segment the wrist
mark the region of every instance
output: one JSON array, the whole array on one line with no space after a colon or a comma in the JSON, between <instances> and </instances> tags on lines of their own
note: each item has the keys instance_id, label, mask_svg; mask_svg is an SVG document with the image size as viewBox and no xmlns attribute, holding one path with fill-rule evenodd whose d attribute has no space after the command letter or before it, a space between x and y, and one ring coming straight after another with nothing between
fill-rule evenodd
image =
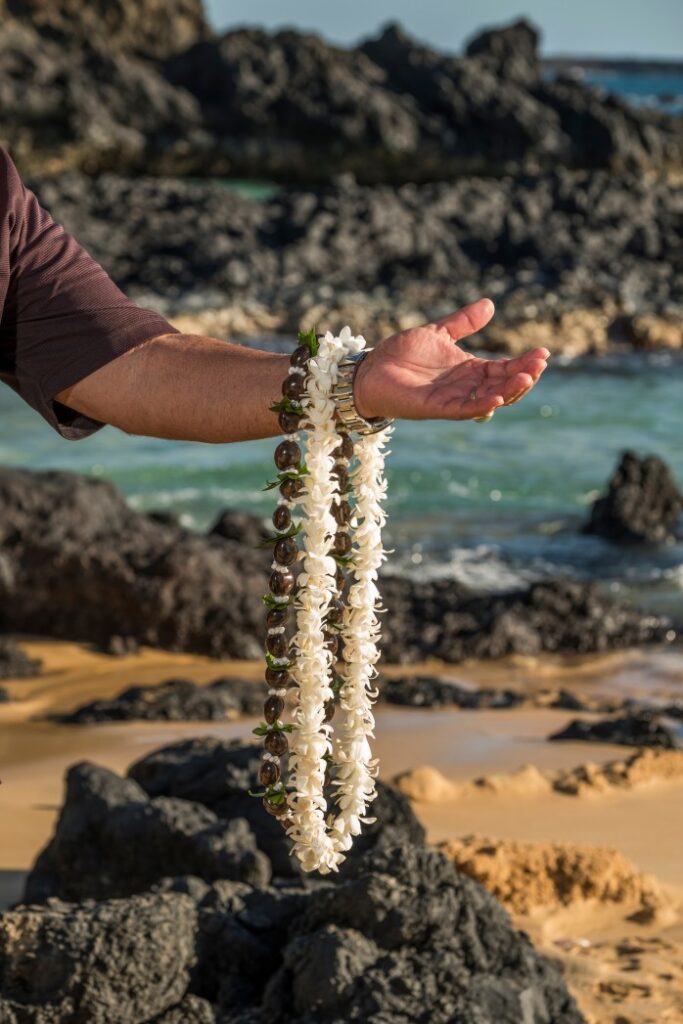
<instances>
[{"instance_id":1,"label":"wrist","mask_svg":"<svg viewBox=\"0 0 683 1024\"><path fill-rule=\"evenodd\" d=\"M376 408L376 403L373 399L372 394L371 382L376 372L376 353L372 350L362 359L356 368L353 379L353 394L354 402L357 412L363 419L370 420L383 416L382 411Z\"/></svg>"}]
</instances>

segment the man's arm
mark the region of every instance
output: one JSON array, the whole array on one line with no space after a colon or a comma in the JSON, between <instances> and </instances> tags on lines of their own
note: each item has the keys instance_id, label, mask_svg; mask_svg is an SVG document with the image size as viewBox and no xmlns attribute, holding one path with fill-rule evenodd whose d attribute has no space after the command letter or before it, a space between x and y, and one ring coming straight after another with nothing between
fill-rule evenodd
<instances>
[{"instance_id":1,"label":"man's arm","mask_svg":"<svg viewBox=\"0 0 683 1024\"><path fill-rule=\"evenodd\" d=\"M269 407L281 397L281 387L289 366L288 357L237 346L206 337L172 334L154 338L114 359L55 396L59 402L92 419L112 424L129 433L206 442L231 442L273 436L279 432L276 414ZM514 359L488 360L472 356L458 347L457 342L482 328L493 316L493 304L485 298L436 323L408 330L383 341L360 365L355 388L356 405L364 417L384 416L417 419L474 419L520 399L534 384L546 367L547 350L539 348Z\"/></svg>"}]
</instances>

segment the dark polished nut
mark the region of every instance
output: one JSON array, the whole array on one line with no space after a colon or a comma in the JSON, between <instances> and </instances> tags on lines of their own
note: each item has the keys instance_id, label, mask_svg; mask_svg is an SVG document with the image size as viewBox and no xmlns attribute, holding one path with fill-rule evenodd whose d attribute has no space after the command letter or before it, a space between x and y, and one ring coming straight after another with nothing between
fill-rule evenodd
<instances>
[{"instance_id":1,"label":"dark polished nut","mask_svg":"<svg viewBox=\"0 0 683 1024\"><path fill-rule=\"evenodd\" d=\"M293 500L301 494L303 490L303 481L300 479L284 479L280 485L280 494L288 500Z\"/></svg>"},{"instance_id":2,"label":"dark polished nut","mask_svg":"<svg viewBox=\"0 0 683 1024\"><path fill-rule=\"evenodd\" d=\"M344 611L344 606L343 602L336 598L331 601L327 614L327 621L336 624L341 623Z\"/></svg>"},{"instance_id":3,"label":"dark polished nut","mask_svg":"<svg viewBox=\"0 0 683 1024\"><path fill-rule=\"evenodd\" d=\"M281 756L287 752L289 746L286 733L278 730L266 734L264 745L265 749L270 753L276 756Z\"/></svg>"},{"instance_id":4,"label":"dark polished nut","mask_svg":"<svg viewBox=\"0 0 683 1024\"><path fill-rule=\"evenodd\" d=\"M285 801L277 804L270 802L265 796L262 801L265 810L274 817L282 817L288 814L289 807Z\"/></svg>"},{"instance_id":5,"label":"dark polished nut","mask_svg":"<svg viewBox=\"0 0 683 1024\"><path fill-rule=\"evenodd\" d=\"M292 520L290 510L284 506L277 506L273 514L272 519L273 524L278 531L285 531L291 526Z\"/></svg>"},{"instance_id":6,"label":"dark polished nut","mask_svg":"<svg viewBox=\"0 0 683 1024\"><path fill-rule=\"evenodd\" d=\"M270 695L264 703L264 714L265 720L268 724L272 724L280 718L285 706L284 700L280 697L276 695Z\"/></svg>"},{"instance_id":7,"label":"dark polished nut","mask_svg":"<svg viewBox=\"0 0 683 1024\"><path fill-rule=\"evenodd\" d=\"M298 466L301 460L301 450L299 446L296 442L289 440L284 440L277 445L274 455L274 460L277 468L281 471L285 471Z\"/></svg>"},{"instance_id":8,"label":"dark polished nut","mask_svg":"<svg viewBox=\"0 0 683 1024\"><path fill-rule=\"evenodd\" d=\"M352 549L352 540L350 534L342 531L335 534L332 550L332 554L342 557L348 556Z\"/></svg>"},{"instance_id":9,"label":"dark polished nut","mask_svg":"<svg viewBox=\"0 0 683 1024\"><path fill-rule=\"evenodd\" d=\"M339 639L337 635L333 633L325 632L324 637L325 647L329 650L334 654L336 654L338 650L339 646Z\"/></svg>"},{"instance_id":10,"label":"dark polished nut","mask_svg":"<svg viewBox=\"0 0 683 1024\"><path fill-rule=\"evenodd\" d=\"M342 592L344 588L346 582L346 578L344 570L341 566L338 566L336 570L335 576L335 580L338 591Z\"/></svg>"},{"instance_id":11,"label":"dark polished nut","mask_svg":"<svg viewBox=\"0 0 683 1024\"><path fill-rule=\"evenodd\" d=\"M324 708L324 721L328 722L332 720L334 716L336 708L335 700L330 700L325 703Z\"/></svg>"},{"instance_id":12,"label":"dark polished nut","mask_svg":"<svg viewBox=\"0 0 683 1024\"><path fill-rule=\"evenodd\" d=\"M278 633L276 634L269 634L266 638L266 649L274 658L284 658L288 655L289 643L284 633Z\"/></svg>"},{"instance_id":13,"label":"dark polished nut","mask_svg":"<svg viewBox=\"0 0 683 1024\"><path fill-rule=\"evenodd\" d=\"M298 546L294 538L290 537L285 537L277 541L274 547L274 560L279 563L285 565L290 565L296 560L299 550Z\"/></svg>"},{"instance_id":14,"label":"dark polished nut","mask_svg":"<svg viewBox=\"0 0 683 1024\"><path fill-rule=\"evenodd\" d=\"M279 781L280 775L280 771L279 766L274 762L269 760L262 762L259 772L259 781L265 786L273 785Z\"/></svg>"},{"instance_id":15,"label":"dark polished nut","mask_svg":"<svg viewBox=\"0 0 683 1024\"><path fill-rule=\"evenodd\" d=\"M339 458L352 459L354 452L354 447L353 442L349 434L344 434L339 436L341 437L341 443L333 452L334 458Z\"/></svg>"},{"instance_id":16,"label":"dark polished nut","mask_svg":"<svg viewBox=\"0 0 683 1024\"><path fill-rule=\"evenodd\" d=\"M337 504L336 503L331 506L331 512L336 521L340 525L345 525L349 523L352 516L352 509L350 504L346 501L342 501Z\"/></svg>"},{"instance_id":17,"label":"dark polished nut","mask_svg":"<svg viewBox=\"0 0 683 1024\"><path fill-rule=\"evenodd\" d=\"M278 608L272 608L268 610L266 617L266 624L268 628L281 626L287 622L288 614L288 606Z\"/></svg>"},{"instance_id":18,"label":"dark polished nut","mask_svg":"<svg viewBox=\"0 0 683 1024\"><path fill-rule=\"evenodd\" d=\"M278 419L279 425L284 434L294 433L299 429L302 417L298 414L286 410L282 410L279 415Z\"/></svg>"},{"instance_id":19,"label":"dark polished nut","mask_svg":"<svg viewBox=\"0 0 683 1024\"><path fill-rule=\"evenodd\" d=\"M298 375L289 375L284 381L282 385L282 393L284 397L297 402L304 394L305 388L304 377Z\"/></svg>"},{"instance_id":20,"label":"dark polished nut","mask_svg":"<svg viewBox=\"0 0 683 1024\"><path fill-rule=\"evenodd\" d=\"M289 673L285 670L275 669L268 667L265 671L265 680L268 685L277 688L281 688L287 686L290 680Z\"/></svg>"},{"instance_id":21,"label":"dark polished nut","mask_svg":"<svg viewBox=\"0 0 683 1024\"><path fill-rule=\"evenodd\" d=\"M290 571L282 572L274 571L270 577L269 584L271 592L276 596L286 596L290 594L294 587L295 583L295 577Z\"/></svg>"},{"instance_id":22,"label":"dark polished nut","mask_svg":"<svg viewBox=\"0 0 683 1024\"><path fill-rule=\"evenodd\" d=\"M332 476L336 478L339 486L339 490L343 492L347 490L349 486L349 473L347 467L340 463L335 463L332 472Z\"/></svg>"},{"instance_id":23,"label":"dark polished nut","mask_svg":"<svg viewBox=\"0 0 683 1024\"><path fill-rule=\"evenodd\" d=\"M311 357L311 350L306 346L298 346L292 353L290 357L290 365L293 367L305 368L307 365Z\"/></svg>"}]
</instances>

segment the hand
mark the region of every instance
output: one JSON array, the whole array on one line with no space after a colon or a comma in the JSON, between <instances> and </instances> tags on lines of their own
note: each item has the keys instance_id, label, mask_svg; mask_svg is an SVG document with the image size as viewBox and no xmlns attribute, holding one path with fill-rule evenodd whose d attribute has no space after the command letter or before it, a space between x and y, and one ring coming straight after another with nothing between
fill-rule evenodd
<instances>
[{"instance_id":1,"label":"hand","mask_svg":"<svg viewBox=\"0 0 683 1024\"><path fill-rule=\"evenodd\" d=\"M512 404L529 392L546 368L549 351L539 347L512 359L483 359L464 352L457 345L460 340L482 329L493 317L494 307L490 299L481 299L438 322L407 330L384 340L359 364L354 383L354 398L359 414L365 418L384 417L410 419L439 419L464 420L488 417L499 407Z\"/></svg>"}]
</instances>

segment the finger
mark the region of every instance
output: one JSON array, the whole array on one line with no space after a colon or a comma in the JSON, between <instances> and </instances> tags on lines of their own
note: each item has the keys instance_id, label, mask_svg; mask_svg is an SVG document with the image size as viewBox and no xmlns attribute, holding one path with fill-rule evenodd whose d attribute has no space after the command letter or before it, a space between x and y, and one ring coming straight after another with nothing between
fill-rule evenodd
<instances>
[{"instance_id":1,"label":"finger","mask_svg":"<svg viewBox=\"0 0 683 1024\"><path fill-rule=\"evenodd\" d=\"M524 353L514 358L503 361L508 373L521 372L532 372L531 367L539 373L546 368L549 355L546 349L539 348Z\"/></svg>"},{"instance_id":2,"label":"finger","mask_svg":"<svg viewBox=\"0 0 683 1024\"><path fill-rule=\"evenodd\" d=\"M518 400L532 388L535 382L532 376L527 373L519 373L507 379L503 387L503 395L505 400L505 404L511 404Z\"/></svg>"},{"instance_id":3,"label":"finger","mask_svg":"<svg viewBox=\"0 0 683 1024\"><path fill-rule=\"evenodd\" d=\"M493 302L487 298L483 298L462 308L456 312L436 322L437 326L446 328L451 338L455 342L481 330L493 317L495 310Z\"/></svg>"},{"instance_id":4,"label":"finger","mask_svg":"<svg viewBox=\"0 0 683 1024\"><path fill-rule=\"evenodd\" d=\"M454 393L443 400L443 415L450 419L459 420L469 420L487 416L505 404L505 400L503 394L488 394L472 399L463 400L461 395Z\"/></svg>"}]
</instances>

